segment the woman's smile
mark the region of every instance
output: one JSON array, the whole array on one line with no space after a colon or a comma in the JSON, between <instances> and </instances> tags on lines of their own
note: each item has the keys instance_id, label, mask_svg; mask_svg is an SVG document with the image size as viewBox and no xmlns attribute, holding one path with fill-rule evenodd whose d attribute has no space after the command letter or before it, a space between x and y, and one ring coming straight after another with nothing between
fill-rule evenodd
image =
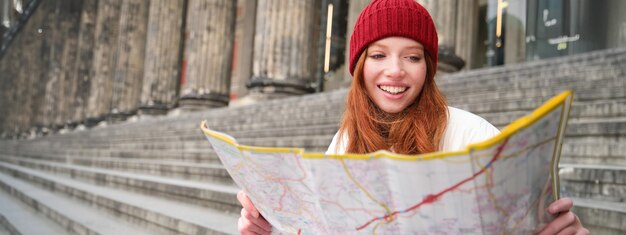
<instances>
[{"instance_id":1,"label":"woman's smile","mask_svg":"<svg viewBox=\"0 0 626 235\"><path fill-rule=\"evenodd\" d=\"M363 75L365 87L368 94L373 103L383 111L391 114L401 112L415 101L421 92L426 76L426 66L423 46L418 42L411 39L400 37L389 37L377 41L371 44L366 51L367 55L363 69Z\"/></svg>"}]
</instances>

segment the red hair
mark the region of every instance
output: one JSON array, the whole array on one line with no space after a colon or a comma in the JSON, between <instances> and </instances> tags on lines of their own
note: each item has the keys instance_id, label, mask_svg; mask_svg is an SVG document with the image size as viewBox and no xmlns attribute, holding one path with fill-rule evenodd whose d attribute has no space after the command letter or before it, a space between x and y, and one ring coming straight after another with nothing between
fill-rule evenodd
<instances>
[{"instance_id":1,"label":"red hair","mask_svg":"<svg viewBox=\"0 0 626 235\"><path fill-rule=\"evenodd\" d=\"M414 102L398 114L388 114L378 108L367 94L363 75L363 71L367 50L367 48L360 56L355 66L353 82L347 96L346 109L339 130L339 136L348 135L348 143L343 144L347 146L346 153L368 153L383 149L402 154L416 154L432 152L439 150L440 144L447 122L447 104L444 97L437 87L434 78L436 69L432 60L428 53L424 54L427 68L425 81L422 90Z\"/></svg>"}]
</instances>

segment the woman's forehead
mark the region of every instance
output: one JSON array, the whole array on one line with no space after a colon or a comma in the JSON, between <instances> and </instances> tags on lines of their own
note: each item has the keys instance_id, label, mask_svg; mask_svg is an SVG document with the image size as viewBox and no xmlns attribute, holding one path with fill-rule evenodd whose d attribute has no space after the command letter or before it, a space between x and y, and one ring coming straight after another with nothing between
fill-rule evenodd
<instances>
[{"instance_id":1,"label":"woman's forehead","mask_svg":"<svg viewBox=\"0 0 626 235\"><path fill-rule=\"evenodd\" d=\"M369 45L369 47L375 47L388 48L395 47L410 48L414 48L422 50L424 48L422 44L412 39L404 37L385 37L387 38L380 39L376 41Z\"/></svg>"}]
</instances>

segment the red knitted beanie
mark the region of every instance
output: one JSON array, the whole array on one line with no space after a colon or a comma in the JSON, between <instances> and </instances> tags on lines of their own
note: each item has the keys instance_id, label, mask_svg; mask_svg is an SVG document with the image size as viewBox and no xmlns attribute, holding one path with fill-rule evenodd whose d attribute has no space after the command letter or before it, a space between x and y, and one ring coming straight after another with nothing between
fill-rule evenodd
<instances>
[{"instance_id":1,"label":"red knitted beanie","mask_svg":"<svg viewBox=\"0 0 626 235\"><path fill-rule=\"evenodd\" d=\"M423 45L425 50L433 60L435 69L437 65L438 41L437 32L433 21L426 9L414 0L373 0L370 4L366 6L357 19L350 41L350 72L353 76L355 66L359 56L369 44L380 39L392 36L397 36L409 38L415 40Z\"/></svg>"}]
</instances>

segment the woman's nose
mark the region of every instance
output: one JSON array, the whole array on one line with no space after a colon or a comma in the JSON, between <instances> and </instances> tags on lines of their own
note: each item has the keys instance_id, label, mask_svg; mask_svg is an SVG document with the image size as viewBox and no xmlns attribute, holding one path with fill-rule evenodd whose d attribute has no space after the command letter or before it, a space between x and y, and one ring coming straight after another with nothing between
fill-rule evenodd
<instances>
[{"instance_id":1,"label":"woman's nose","mask_svg":"<svg viewBox=\"0 0 626 235\"><path fill-rule=\"evenodd\" d=\"M398 59L392 59L388 62L390 62L387 67L385 71L385 76L387 76L391 78L400 78L404 76L405 75L405 71L402 65L402 62Z\"/></svg>"}]
</instances>

